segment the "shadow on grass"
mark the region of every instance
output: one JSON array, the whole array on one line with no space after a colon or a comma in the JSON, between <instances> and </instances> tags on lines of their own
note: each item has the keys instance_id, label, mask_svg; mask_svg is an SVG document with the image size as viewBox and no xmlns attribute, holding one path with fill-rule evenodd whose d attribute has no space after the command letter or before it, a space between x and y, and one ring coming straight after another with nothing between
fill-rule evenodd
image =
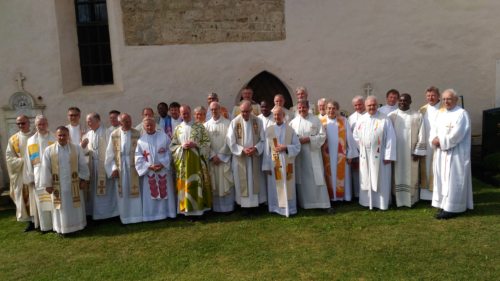
<instances>
[{"instance_id":1,"label":"shadow on grass","mask_svg":"<svg viewBox=\"0 0 500 281\"><path fill-rule=\"evenodd\" d=\"M269 213L266 206L261 206L252 216L244 216L240 208L229 214L223 214L211 212L205 215L203 220L191 222L185 217L180 215L175 219L170 219L153 222L148 222L133 224L122 225L118 218L101 221L89 221L88 225L85 229L74 234L68 235L67 238L73 239L93 237L129 235L135 233L152 232L172 228L185 229L206 224L229 223L247 221L265 221L277 219L287 219L277 214ZM386 211L380 211L376 209L370 211L366 208L361 206L356 202L336 202L332 205L336 213L330 214L322 209L308 209L310 210L299 209L297 214L288 219L291 220L298 218L299 219L310 217L330 217L334 219L339 216L344 216L354 212L364 216L375 214L378 217L388 215L395 212L402 214L412 215L411 211L425 212L427 209L434 214L434 208L431 208L431 201L420 201L411 208L398 208L393 205ZM478 180L474 179L473 185L474 191L474 209L467 212L464 217L496 216L500 214L500 189L484 183ZM25 225L15 221L15 210L2 210L0 213L0 225L5 224L19 224L19 232L21 232Z\"/></svg>"}]
</instances>

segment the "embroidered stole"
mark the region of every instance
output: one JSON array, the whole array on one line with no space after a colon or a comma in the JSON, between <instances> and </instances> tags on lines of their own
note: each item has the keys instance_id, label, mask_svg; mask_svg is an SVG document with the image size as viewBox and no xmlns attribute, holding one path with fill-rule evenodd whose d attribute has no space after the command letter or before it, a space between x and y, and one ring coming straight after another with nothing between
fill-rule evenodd
<instances>
[{"instance_id":1,"label":"embroidered stole","mask_svg":"<svg viewBox=\"0 0 500 281\"><path fill-rule=\"evenodd\" d=\"M52 175L53 199L54 209L61 209L62 203L60 181L59 161L57 144L53 144L47 148L50 152L51 166ZM71 183L71 190L73 206L75 208L81 207L80 190L78 172L78 160L77 151L76 147L72 143L68 143L70 150L70 161Z\"/></svg>"},{"instance_id":2,"label":"embroidered stole","mask_svg":"<svg viewBox=\"0 0 500 281\"><path fill-rule=\"evenodd\" d=\"M30 161L33 167L37 166L35 165L40 165L41 162L40 157L40 146L37 142L32 144L28 144L28 156ZM45 211L49 211L52 210L52 202L51 195L47 192L44 190L40 190L36 193L38 193L38 198L40 202L40 206L41 210ZM48 141L48 146L52 145L54 142L52 141Z\"/></svg>"},{"instance_id":3,"label":"embroidered stole","mask_svg":"<svg viewBox=\"0 0 500 281\"><path fill-rule=\"evenodd\" d=\"M274 174L276 182L276 186L278 199L278 203L280 208L284 208L288 206L287 201L294 198L293 184L294 174L294 161L289 159L288 157L285 157L285 163L281 163L280 153L275 150L279 143L278 138L276 134L274 126L270 126L266 131L266 137L270 145L271 150L272 160L274 164ZM291 144L293 133L293 129L285 124L285 144ZM283 173L285 173L286 178L285 179Z\"/></svg>"},{"instance_id":4,"label":"embroidered stole","mask_svg":"<svg viewBox=\"0 0 500 281\"><path fill-rule=\"evenodd\" d=\"M98 144L97 151L93 150L89 157L90 171L94 171L97 167L97 183L95 192L97 196L106 196L106 174L104 166L105 160L106 141L104 136L98 135ZM98 154L98 166L94 168L94 154L96 151ZM94 182L94 174L95 173L91 172L91 183ZM97 130L93 132L97 135Z\"/></svg>"},{"instance_id":5,"label":"embroidered stole","mask_svg":"<svg viewBox=\"0 0 500 281\"><path fill-rule=\"evenodd\" d=\"M9 141L13 148L15 153L18 158L21 158L22 156L20 152L20 145L19 132L13 135L12 135ZM29 185L25 184L22 184L22 198L24 203L25 203L27 215L30 216L30 210L29 189ZM11 183L15 183L16 182L18 177L15 173L10 173L9 177L11 182ZM13 187L12 189L12 184L11 185L10 192L10 196L15 202L15 192ZM22 172L20 176L22 177Z\"/></svg>"},{"instance_id":6,"label":"embroidered stole","mask_svg":"<svg viewBox=\"0 0 500 281\"><path fill-rule=\"evenodd\" d=\"M236 156L238 170L240 189L242 197L249 197L248 187L246 161L245 162L246 156ZM259 155L255 154L252 156L253 186L253 194L258 194L260 189L259 182L260 180L258 171L260 170L259 165ZM244 131L244 121L240 114L239 116L235 117L238 118L236 122L236 133L237 137L236 140L238 145L242 146L245 138ZM257 121L257 117L251 116L248 122L252 122L252 141L254 146L257 144L260 137L259 131L259 127Z\"/></svg>"},{"instance_id":7,"label":"embroidered stole","mask_svg":"<svg viewBox=\"0 0 500 281\"><path fill-rule=\"evenodd\" d=\"M360 147L360 181L362 190L369 190L370 188L377 193L378 187L378 183L381 158L381 147L384 134L384 120L376 117L368 118L366 122L358 126L357 130L361 130Z\"/></svg>"},{"instance_id":8,"label":"embroidered stole","mask_svg":"<svg viewBox=\"0 0 500 281\"><path fill-rule=\"evenodd\" d=\"M137 130L131 129L130 132L131 141L129 153L130 165L129 197L134 198L139 197L139 177L135 165L134 156L135 158L135 152L140 134ZM111 136L113 148L114 155L114 159L119 171L117 180L118 184L118 193L120 197L123 197L123 190L121 177L122 175L122 169L127 167L122 167L121 158L121 129L117 129L112 132Z\"/></svg>"},{"instance_id":9,"label":"embroidered stole","mask_svg":"<svg viewBox=\"0 0 500 281\"><path fill-rule=\"evenodd\" d=\"M335 197L344 198L345 192L346 155L347 153L346 132L345 125L346 119L340 117L336 117L335 119L337 123L337 134L338 144L336 148L329 148L327 139L322 147L322 156L325 169L325 177L327 188L330 198L330 199L334 199ZM334 151L336 149L337 153L336 174L335 184L336 182L335 195L332 183L331 167L330 156L330 151ZM327 132L327 119L325 114L324 122L322 121L324 128L325 132Z\"/></svg>"}]
</instances>

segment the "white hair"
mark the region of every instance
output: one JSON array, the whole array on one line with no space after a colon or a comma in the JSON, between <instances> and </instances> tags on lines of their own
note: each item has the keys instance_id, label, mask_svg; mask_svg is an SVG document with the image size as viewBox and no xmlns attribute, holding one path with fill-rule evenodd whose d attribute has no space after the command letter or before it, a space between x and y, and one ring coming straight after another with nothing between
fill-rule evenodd
<instances>
[{"instance_id":1,"label":"white hair","mask_svg":"<svg viewBox=\"0 0 500 281\"><path fill-rule=\"evenodd\" d=\"M444 95L444 93L450 93L453 97L454 98L458 98L458 95L454 89L450 88L451 89L447 89L442 92L442 95Z\"/></svg>"},{"instance_id":2,"label":"white hair","mask_svg":"<svg viewBox=\"0 0 500 281\"><path fill-rule=\"evenodd\" d=\"M355 96L352 100L353 105L356 101L361 100L363 103L364 101L364 97L360 95L356 95L358 96Z\"/></svg>"},{"instance_id":3,"label":"white hair","mask_svg":"<svg viewBox=\"0 0 500 281\"><path fill-rule=\"evenodd\" d=\"M38 124L40 120L44 120L48 121L48 119L46 118L47 117L41 114L38 115L36 115L35 120L35 124Z\"/></svg>"}]
</instances>

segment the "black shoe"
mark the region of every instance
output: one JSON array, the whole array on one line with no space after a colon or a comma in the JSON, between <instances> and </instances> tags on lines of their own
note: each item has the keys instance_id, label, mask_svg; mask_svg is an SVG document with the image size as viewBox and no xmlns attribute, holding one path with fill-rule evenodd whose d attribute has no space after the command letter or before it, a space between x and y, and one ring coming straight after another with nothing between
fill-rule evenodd
<instances>
[{"instance_id":1,"label":"black shoe","mask_svg":"<svg viewBox=\"0 0 500 281\"><path fill-rule=\"evenodd\" d=\"M251 210L248 208L242 208L241 211L241 215L244 217L249 217L251 214Z\"/></svg>"},{"instance_id":2,"label":"black shoe","mask_svg":"<svg viewBox=\"0 0 500 281\"><path fill-rule=\"evenodd\" d=\"M443 211L442 209L438 209L438 212L433 216L437 219L440 219L440 217Z\"/></svg>"},{"instance_id":3,"label":"black shoe","mask_svg":"<svg viewBox=\"0 0 500 281\"><path fill-rule=\"evenodd\" d=\"M447 212L443 210L436 218L441 220L445 220L453 218L457 216L457 213Z\"/></svg>"},{"instance_id":4,"label":"black shoe","mask_svg":"<svg viewBox=\"0 0 500 281\"><path fill-rule=\"evenodd\" d=\"M24 232L29 232L35 230L35 226L33 222L29 222L27 226L24 230Z\"/></svg>"},{"instance_id":5,"label":"black shoe","mask_svg":"<svg viewBox=\"0 0 500 281\"><path fill-rule=\"evenodd\" d=\"M329 207L331 208L326 209L326 213L332 215L336 213L335 209L333 207Z\"/></svg>"}]
</instances>

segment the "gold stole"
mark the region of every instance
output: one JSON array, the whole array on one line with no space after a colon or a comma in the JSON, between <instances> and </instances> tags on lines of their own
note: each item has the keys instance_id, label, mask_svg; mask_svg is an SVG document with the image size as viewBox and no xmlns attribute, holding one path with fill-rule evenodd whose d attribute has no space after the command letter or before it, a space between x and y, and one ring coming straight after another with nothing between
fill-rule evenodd
<instances>
[{"instance_id":1,"label":"gold stole","mask_svg":"<svg viewBox=\"0 0 500 281\"><path fill-rule=\"evenodd\" d=\"M281 208L287 207L287 201L294 198L293 183L294 170L293 161L286 157L285 163L286 167L286 191L285 188L285 180L283 179L282 170L283 167L279 156L280 156L276 149L279 143L276 135L274 126L271 126L266 129L266 134L271 150L272 160L274 164L274 174L276 182L276 186L279 206ZM285 144L291 144L293 130L289 126L285 125Z\"/></svg>"},{"instance_id":2,"label":"gold stole","mask_svg":"<svg viewBox=\"0 0 500 281\"><path fill-rule=\"evenodd\" d=\"M95 192L97 196L106 196L106 175L104 167L106 143L105 138L98 135L98 142L99 144L97 149L98 155L97 180L97 184ZM97 167L94 167L94 155L95 151L91 151L89 159L90 167L90 171L94 170ZM91 183L94 181L93 173L91 172ZM97 135L97 130L93 133Z\"/></svg>"},{"instance_id":3,"label":"gold stole","mask_svg":"<svg viewBox=\"0 0 500 281\"><path fill-rule=\"evenodd\" d=\"M136 129L131 129L131 142L129 154L130 160L130 180L129 197L134 198L139 197L139 177L136 169L135 168L135 162L134 160L136 147L141 134ZM122 185L121 176L121 170L125 167L122 167L121 162L121 129L117 129L113 131L111 136L113 145L114 157L115 162L118 168L119 174L118 178L116 179L118 182L118 192L120 197L123 197Z\"/></svg>"},{"instance_id":4,"label":"gold stole","mask_svg":"<svg viewBox=\"0 0 500 281\"><path fill-rule=\"evenodd\" d=\"M246 169L246 165L245 156L236 156L238 170L240 189L242 197L249 197L248 189L248 185ZM255 154L252 157L253 184L253 194L259 194L259 182L260 180L258 170L259 172L259 155ZM243 146L243 140L245 140L243 119L240 115L235 118L239 118L236 122L236 134L237 136L236 140L238 145ZM259 131L259 127L255 116L250 116L249 122L252 122L252 137L253 145L256 145L260 137Z\"/></svg>"},{"instance_id":5,"label":"gold stole","mask_svg":"<svg viewBox=\"0 0 500 281\"><path fill-rule=\"evenodd\" d=\"M20 146L18 133L15 133L10 139L11 144L14 149L14 150L18 157L21 157L20 152Z\"/></svg>"},{"instance_id":6,"label":"gold stole","mask_svg":"<svg viewBox=\"0 0 500 281\"><path fill-rule=\"evenodd\" d=\"M61 209L61 203L62 201L61 194L59 165L59 161L57 149L57 144L53 144L46 149L50 149L51 168L52 174L53 199L54 209ZM70 161L71 183L71 188L73 207L77 208L81 206L80 192L78 172L78 160L77 151L76 147L72 143L68 143L70 150Z\"/></svg>"},{"instance_id":7,"label":"gold stole","mask_svg":"<svg viewBox=\"0 0 500 281\"><path fill-rule=\"evenodd\" d=\"M17 157L21 158L22 156L20 152L20 142L18 133L15 133L9 140L10 144L11 144ZM32 215L30 213L29 189L29 185L25 184L22 184L22 197L26 207L26 211L28 215ZM11 186L10 192L10 196L13 200L15 199L14 190ZM13 174L10 177L11 182L15 182L16 178L12 176Z\"/></svg>"}]
</instances>

